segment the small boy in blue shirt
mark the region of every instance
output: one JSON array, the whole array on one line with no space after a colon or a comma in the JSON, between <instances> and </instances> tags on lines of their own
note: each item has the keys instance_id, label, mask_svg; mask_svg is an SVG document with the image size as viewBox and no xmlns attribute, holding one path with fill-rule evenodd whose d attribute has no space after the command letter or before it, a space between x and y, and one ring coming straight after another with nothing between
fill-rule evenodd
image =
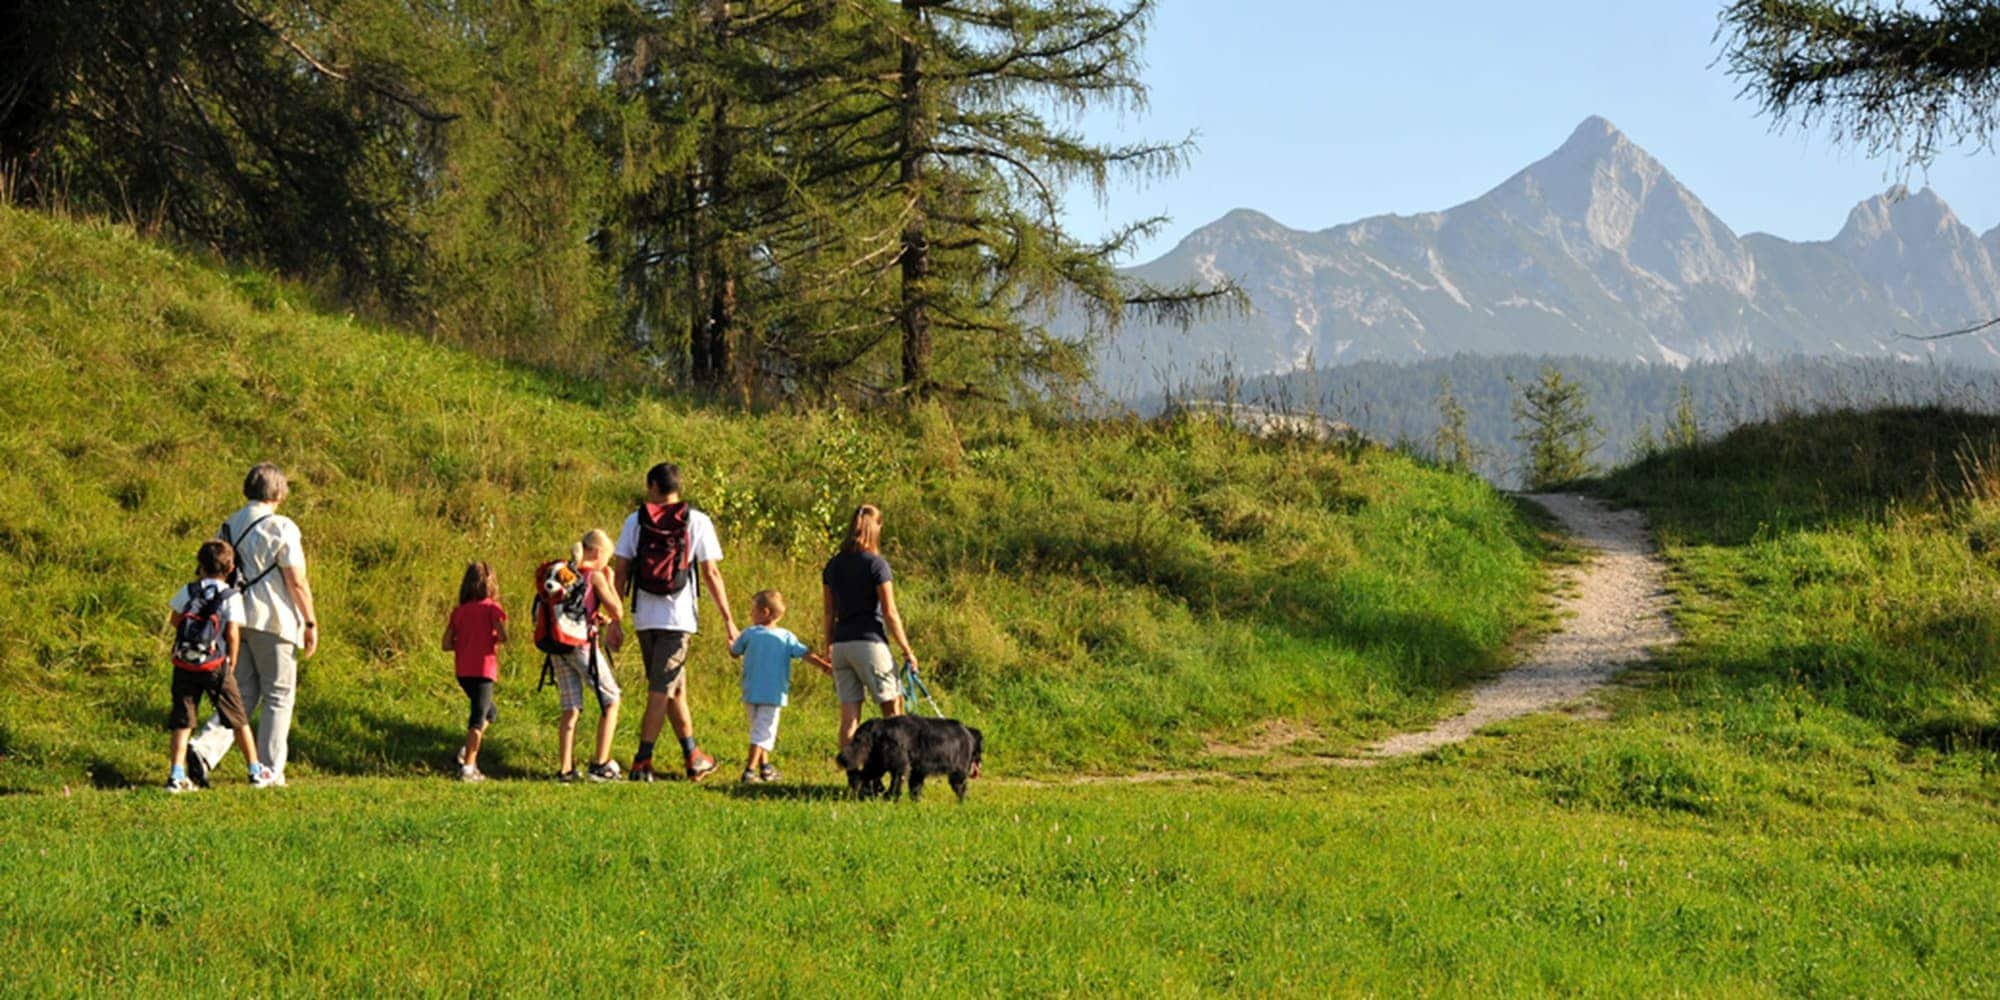
<instances>
[{"instance_id":1,"label":"small boy in blue shirt","mask_svg":"<svg viewBox=\"0 0 2000 1000\"><path fill-rule=\"evenodd\" d=\"M831 675L831 662L808 648L790 631L776 626L787 609L781 592L765 589L753 595L751 613L753 624L732 643L729 653L742 659L742 691L749 722L749 747L740 780L745 783L777 782L781 778L768 757L773 750L782 708L787 704L792 662L801 657Z\"/></svg>"}]
</instances>

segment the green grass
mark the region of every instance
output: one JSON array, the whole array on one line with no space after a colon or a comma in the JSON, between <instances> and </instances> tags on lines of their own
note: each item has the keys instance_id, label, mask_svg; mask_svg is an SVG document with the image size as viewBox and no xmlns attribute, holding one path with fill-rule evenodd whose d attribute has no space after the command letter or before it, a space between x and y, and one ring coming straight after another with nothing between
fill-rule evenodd
<instances>
[{"instance_id":1,"label":"green grass","mask_svg":"<svg viewBox=\"0 0 2000 1000\"><path fill-rule=\"evenodd\" d=\"M523 620L529 571L595 525L613 530L638 498L643 470L659 459L682 463L691 499L717 517L738 614L753 590L777 586L792 596L794 630L817 636L817 570L854 503L879 502L912 636L949 708L992 733L992 764L1005 774L1203 765L1203 743L1283 715L1339 746L1437 715L1457 686L1502 664L1512 639L1535 621L1543 544L1535 524L1487 486L1378 449L1329 451L1299 440L1258 442L1203 422L1059 424L1021 414L742 412L623 392L493 362L313 310L296 291L254 272L222 270L109 229L0 210L0 543L21 579L0 615L0 788L154 783L162 766L165 598L191 574L193 550L239 502L242 470L266 458L288 467L324 623L325 650L305 668L293 741L298 774L407 775L441 771L461 735L462 701L436 642L466 560L493 560L509 607ZM498 775L546 773L553 761L553 693L532 694L539 659L523 644L504 655L499 723L481 759ZM734 667L713 635L696 644L691 673L699 733L729 760L742 752ZM834 713L827 684L805 670L780 753L814 761L830 754ZM638 716L627 712L617 746L629 756ZM618 665L627 690L639 687L637 664Z\"/></svg>"},{"instance_id":2,"label":"green grass","mask_svg":"<svg viewBox=\"0 0 2000 1000\"><path fill-rule=\"evenodd\" d=\"M1684 643L1608 697L1609 719L1553 714L1514 722L1426 758L1358 771L1281 760L1432 719L1542 618L1537 592L1554 549L1529 514L1480 484L1383 451L1252 441L1202 423L1059 424L1019 415L739 413L554 379L314 312L288 287L163 252L116 231L0 211L0 538L22 584L0 601L0 787L34 793L0 797L0 914L12 993L140 993L221 987L247 993L776 995L805 993L1854 995L1969 996L2000 994L2000 768L1994 734L2000 423L1941 411L1826 415L1753 428L1618 472L1595 488L1648 510L1672 565ZM987 729L993 751L968 803L850 803L837 798L827 691L807 679L779 747L792 783L751 792L725 784L561 787L542 780L444 781L462 710L436 638L463 559L495 559L514 607L533 561L628 509L643 466L664 456L690 467L694 498L719 516L736 596L773 584L794 594L796 629L811 632L811 585L833 523L856 497L882 501L911 629L957 713ZM112 787L158 778L165 679L159 606L233 496L244 465L270 456L290 465L330 636L303 681L293 788L253 793L232 766L218 790L184 798ZM484 759L501 776L537 777L552 757L553 697L528 692L533 661L515 649L504 663L502 717ZM696 714L709 743L733 759L741 725L729 666L711 636L694 654ZM1305 746L1217 759L1203 742L1242 739L1279 716L1312 732ZM1200 782L1063 784L1067 773L1202 769Z\"/></svg>"},{"instance_id":3,"label":"green grass","mask_svg":"<svg viewBox=\"0 0 2000 1000\"><path fill-rule=\"evenodd\" d=\"M735 794L689 785L594 787L330 779L268 795L235 787L190 798L134 793L16 799L0 807L0 895L13 991L151 993L201 983L252 993L775 995L802 993L1396 995L1583 993L1602 995L1989 995L2000 986L1991 960L2000 905L2000 834L1989 810L1876 792L1854 806L1786 810L1724 822L1685 813L1553 806L1530 777L1479 765L1293 777L1280 784L1034 788L977 781L969 804L898 805ZM1559 752L1560 737L1524 735L1538 752Z\"/></svg>"},{"instance_id":4,"label":"green grass","mask_svg":"<svg viewBox=\"0 0 2000 1000\"><path fill-rule=\"evenodd\" d=\"M1722 730L1783 757L1846 752L1875 744L1906 756L1961 751L1990 769L2000 748L2000 467L2000 418L1935 409L1826 413L1747 427L1711 444L1638 464L1609 478L1607 490L1652 515L1665 553L1677 569L1680 619L1689 639L1665 663L1664 683L1670 695L1706 712Z\"/></svg>"}]
</instances>

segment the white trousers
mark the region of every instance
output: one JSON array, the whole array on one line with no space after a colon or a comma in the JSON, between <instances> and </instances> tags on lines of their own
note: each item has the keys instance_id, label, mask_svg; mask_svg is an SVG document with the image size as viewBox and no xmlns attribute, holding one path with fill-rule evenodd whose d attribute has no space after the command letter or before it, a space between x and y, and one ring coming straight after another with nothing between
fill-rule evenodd
<instances>
[{"instance_id":1,"label":"white trousers","mask_svg":"<svg viewBox=\"0 0 2000 1000\"><path fill-rule=\"evenodd\" d=\"M242 629L235 678L247 716L251 715L258 754L262 763L282 774L288 755L288 738L297 686L297 646L275 634L246 628ZM211 769L218 766L234 742L233 731L213 712L191 737L190 747Z\"/></svg>"}]
</instances>

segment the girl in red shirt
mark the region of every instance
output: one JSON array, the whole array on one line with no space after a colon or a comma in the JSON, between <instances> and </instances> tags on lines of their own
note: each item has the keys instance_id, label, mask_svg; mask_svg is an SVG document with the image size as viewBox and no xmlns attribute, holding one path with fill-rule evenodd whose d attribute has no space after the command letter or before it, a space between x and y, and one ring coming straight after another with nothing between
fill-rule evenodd
<instances>
[{"instance_id":1,"label":"girl in red shirt","mask_svg":"<svg viewBox=\"0 0 2000 1000\"><path fill-rule=\"evenodd\" d=\"M497 646L507 640L506 614L498 601L497 583L489 565L482 561L469 564L462 579L458 606L452 613L442 640L442 649L454 652L457 681L470 701L466 741L458 756L461 780L471 782L485 780L477 765L477 757L486 727L497 718L492 691L497 674Z\"/></svg>"}]
</instances>

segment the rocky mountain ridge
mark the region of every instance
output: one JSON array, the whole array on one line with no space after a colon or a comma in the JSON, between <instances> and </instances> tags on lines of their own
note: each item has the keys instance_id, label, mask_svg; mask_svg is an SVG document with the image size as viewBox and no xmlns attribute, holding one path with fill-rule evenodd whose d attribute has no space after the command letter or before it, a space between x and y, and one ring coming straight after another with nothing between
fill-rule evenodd
<instances>
[{"instance_id":1,"label":"rocky mountain ridge","mask_svg":"<svg viewBox=\"0 0 2000 1000\"><path fill-rule=\"evenodd\" d=\"M1115 394L1134 395L1232 373L1254 375L1367 360L1413 360L1457 354L1556 354L1678 364L1746 355L1939 356L1958 363L2000 364L2000 350L1976 336L1928 346L1898 335L1955 329L2000 315L2000 227L1981 236L1965 226L1933 191L1894 189L1856 205L1840 233L1825 242L1795 242L1764 234L1738 235L1653 157L1601 117L1591 117L1555 151L1473 201L1436 213L1379 216L1314 232L1291 229L1256 211L1236 210L1190 235L1169 253L1130 272L1162 285L1232 276L1251 299L1249 313L1208 319L1190 331L1128 323L1100 353L1101 382Z\"/></svg>"}]
</instances>

